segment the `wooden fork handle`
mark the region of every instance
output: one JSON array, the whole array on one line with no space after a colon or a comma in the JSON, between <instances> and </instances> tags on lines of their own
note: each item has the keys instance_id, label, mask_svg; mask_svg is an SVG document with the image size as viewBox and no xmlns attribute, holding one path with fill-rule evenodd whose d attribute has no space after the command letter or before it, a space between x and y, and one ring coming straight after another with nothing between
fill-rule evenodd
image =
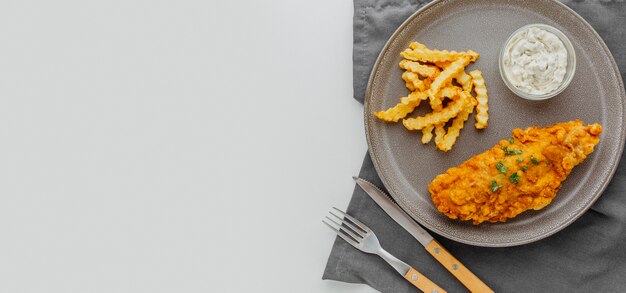
<instances>
[{"instance_id":1,"label":"wooden fork handle","mask_svg":"<svg viewBox=\"0 0 626 293\"><path fill-rule=\"evenodd\" d=\"M467 288L472 292L489 293L495 292L490 288L460 262L453 256L435 240L433 240L426 246L426 250L439 262L463 284Z\"/></svg>"},{"instance_id":2,"label":"wooden fork handle","mask_svg":"<svg viewBox=\"0 0 626 293\"><path fill-rule=\"evenodd\" d=\"M446 293L446 291L430 280L413 268L411 267L404 277L407 280L416 287L422 291L428 293Z\"/></svg>"}]
</instances>

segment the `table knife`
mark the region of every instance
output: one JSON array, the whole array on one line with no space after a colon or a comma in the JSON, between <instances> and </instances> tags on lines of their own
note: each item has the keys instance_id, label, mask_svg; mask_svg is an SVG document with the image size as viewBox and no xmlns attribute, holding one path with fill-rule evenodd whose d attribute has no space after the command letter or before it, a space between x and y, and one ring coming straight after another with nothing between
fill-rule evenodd
<instances>
[{"instance_id":1,"label":"table knife","mask_svg":"<svg viewBox=\"0 0 626 293\"><path fill-rule=\"evenodd\" d=\"M423 228L419 225L408 215L403 211L391 197L381 190L375 185L361 178L353 177L357 184L395 221L399 224L415 238L420 243L424 246L426 250L468 289L472 292L495 292L483 282L452 255Z\"/></svg>"}]
</instances>

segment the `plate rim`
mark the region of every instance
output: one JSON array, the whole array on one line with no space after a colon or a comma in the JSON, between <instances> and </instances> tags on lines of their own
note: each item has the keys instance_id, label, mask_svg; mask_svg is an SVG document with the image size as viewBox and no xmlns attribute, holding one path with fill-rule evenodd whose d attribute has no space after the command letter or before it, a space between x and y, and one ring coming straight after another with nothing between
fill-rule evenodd
<instances>
[{"instance_id":1,"label":"plate rim","mask_svg":"<svg viewBox=\"0 0 626 293\"><path fill-rule=\"evenodd\" d=\"M486 247L507 247L523 245L537 241L548 237L562 230L570 225L588 211L591 207L602 195L612 180L614 176L624 151L624 147L626 139L626 127L622 126L619 139L618 154L613 162L608 175L592 199L576 214L549 231L527 239L495 243L471 241L445 233L432 225L425 223L413 215L405 202L395 194L396 192L388 182L392 180L382 170L381 163L372 151L372 138L370 132L369 106L372 95L372 84L382 60L383 56L391 44L405 28L411 22L420 14L438 5L446 5L447 1L434 0L422 7L409 16L393 33L387 40L384 46L378 54L369 76L364 97L364 125L368 150L375 169L389 193L404 211L409 215L417 222L429 230L441 236L458 242L475 246ZM614 74L617 78L619 90L621 91L620 99L622 107L622 117L626 111L626 95L625 86L618 67L612 54L603 39L597 32L585 19L572 9L557 0L544 0L557 5L576 18L588 29L597 40L608 57Z\"/></svg>"}]
</instances>

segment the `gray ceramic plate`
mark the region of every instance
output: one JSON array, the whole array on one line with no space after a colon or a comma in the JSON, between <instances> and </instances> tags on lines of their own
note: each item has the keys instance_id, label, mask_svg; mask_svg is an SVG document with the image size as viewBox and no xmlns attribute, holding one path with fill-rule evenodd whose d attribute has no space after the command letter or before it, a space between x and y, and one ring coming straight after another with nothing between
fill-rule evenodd
<instances>
[{"instance_id":1,"label":"gray ceramic plate","mask_svg":"<svg viewBox=\"0 0 626 293\"><path fill-rule=\"evenodd\" d=\"M623 148L625 131L624 124L625 97L623 84L617 67L607 47L592 27L573 11L557 1L443 0L429 4L406 20L390 39L378 57L369 80L365 105L365 122L367 139L374 164L385 185L397 202L419 223L442 236L467 244L498 247L520 245L541 239L559 231L581 216L603 192L615 171ZM513 128L523 128L534 125L547 125L581 118L586 123L600 122L604 131L594 153L574 169L551 204L539 211L528 211L505 223L485 223L475 227L470 223L449 219L437 211L431 202L427 186L435 176L496 144L498 140L508 138ZM489 92L489 128L480 132L473 127L474 117L470 118L453 149L447 153L436 150L433 144L421 145L421 133L407 131L401 123L385 123L375 118L371 113L393 106L408 93L401 78L401 69L397 66L401 59L399 53L406 48L412 40L417 40L432 48L455 50L473 49L481 54L479 60L467 69L482 69ZM577 67L574 79L566 90L548 101L528 101L514 95L502 82L498 69L498 54L507 37L518 28L531 23L544 23L558 28L570 38L576 50Z\"/></svg>"}]
</instances>

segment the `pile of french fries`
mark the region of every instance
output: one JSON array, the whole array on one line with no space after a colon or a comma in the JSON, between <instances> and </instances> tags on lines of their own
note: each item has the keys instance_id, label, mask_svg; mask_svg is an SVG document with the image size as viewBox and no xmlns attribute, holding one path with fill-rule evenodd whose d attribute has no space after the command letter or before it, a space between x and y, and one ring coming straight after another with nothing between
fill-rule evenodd
<instances>
[{"instance_id":1,"label":"pile of french fries","mask_svg":"<svg viewBox=\"0 0 626 293\"><path fill-rule=\"evenodd\" d=\"M433 139L437 149L447 152L452 148L470 114L476 109L476 129L485 129L488 125L488 98L486 86L480 70L474 70L466 73L465 68L471 63L478 59L479 54L471 50L460 52L443 50L429 49L424 45L414 41L401 55L404 59L399 64L404 71L401 78L406 82L406 86L411 92L408 96L402 97L397 105L384 111L373 113L380 119L390 122L397 122L401 119L404 126L409 130L418 130L422 132L422 143L427 144ZM422 102L428 100L432 112L422 116L411 118L407 118Z\"/></svg>"}]
</instances>

